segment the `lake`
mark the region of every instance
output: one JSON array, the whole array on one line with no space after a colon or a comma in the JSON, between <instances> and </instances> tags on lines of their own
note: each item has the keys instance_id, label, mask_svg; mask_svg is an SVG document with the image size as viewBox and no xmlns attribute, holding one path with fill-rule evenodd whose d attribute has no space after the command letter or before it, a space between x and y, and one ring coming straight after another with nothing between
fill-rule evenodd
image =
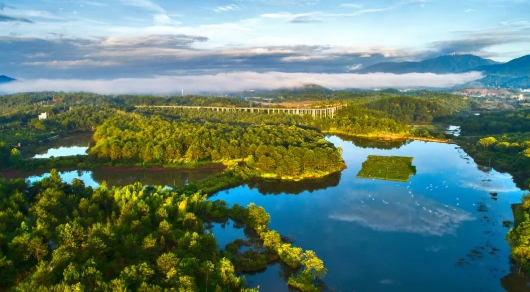
<instances>
[{"instance_id":1,"label":"lake","mask_svg":"<svg viewBox=\"0 0 530 292\"><path fill-rule=\"evenodd\" d=\"M89 147L87 146L73 146L69 147L64 147L52 148L48 149L45 153L35 155L33 158L39 159L40 158L61 157L71 156L82 155L87 155L86 151L87 151Z\"/></svg>"},{"instance_id":2,"label":"lake","mask_svg":"<svg viewBox=\"0 0 530 292\"><path fill-rule=\"evenodd\" d=\"M89 149L89 145L92 139L92 134L84 133L79 134L74 134L70 136L64 137L60 139L53 139L47 142L48 148L40 153L36 154L33 158L40 159L44 158L57 157L61 157L81 155L86 155L87 150Z\"/></svg>"},{"instance_id":3,"label":"lake","mask_svg":"<svg viewBox=\"0 0 530 292\"><path fill-rule=\"evenodd\" d=\"M217 194L209 199L222 199L231 204L247 205L252 202L264 207L271 216L270 228L296 240L293 245L312 250L324 261L329 273L324 279L329 288L338 291L503 291L528 291L527 284L516 277L506 277L510 271L508 246L504 239L508 229L502 226L502 220L513 220L510 205L520 201L523 192L515 186L511 176L477 165L457 145L415 141L380 142L371 140L340 138L333 136L326 139L343 148L343 156L348 168L341 172L322 179L297 182L281 182L256 180ZM140 180L143 184L171 186L215 174L201 172L196 173L162 172L89 172L67 171L60 175L67 181L79 176L87 185L96 186L106 179L109 185L122 185ZM369 155L413 157L412 164L416 170L407 182L388 181L356 177ZM260 286L260 291L289 291L282 276L286 273L284 266L276 262L261 273L246 275L249 286ZM222 246L245 233L231 222L227 224L210 223L210 228Z\"/></svg>"},{"instance_id":4,"label":"lake","mask_svg":"<svg viewBox=\"0 0 530 292\"><path fill-rule=\"evenodd\" d=\"M161 185L171 187L180 187L186 185L190 182L197 181L220 173L223 170L217 169L179 170L172 169L151 171L145 170L114 170L108 169L104 170L100 169L96 170L76 170L69 168L58 169L60 175L63 181L70 182L75 178L81 179L86 186L97 187L104 181L110 186L123 186L137 182L140 182L145 185L156 186ZM31 182L38 181L49 176L49 171L38 171L31 173L25 173L23 178L27 179Z\"/></svg>"},{"instance_id":5,"label":"lake","mask_svg":"<svg viewBox=\"0 0 530 292\"><path fill-rule=\"evenodd\" d=\"M510 175L479 167L457 146L450 144L399 141L380 143L356 139L350 142L331 136L330 141L344 150L343 155L348 167L335 182L324 181L320 188L312 181L311 191L290 191L297 188L291 183L269 183L268 187L251 184L221 192L211 199L222 199L231 204L247 205L252 202L264 207L271 215L271 228L296 239L295 245L315 251L329 270L325 280L330 289L342 291L503 291L500 280L509 273L509 248L504 239L508 229L501 226L503 220L512 220L510 203L520 202L522 191L516 187ZM407 182L400 182L365 179L356 177L368 155L397 156L411 156L418 172ZM285 282L279 276L282 272L281 264L274 264L263 273L247 276L248 284L253 287L260 285L262 291L288 291ZM300 182L298 189L303 189L304 182Z\"/></svg>"}]
</instances>

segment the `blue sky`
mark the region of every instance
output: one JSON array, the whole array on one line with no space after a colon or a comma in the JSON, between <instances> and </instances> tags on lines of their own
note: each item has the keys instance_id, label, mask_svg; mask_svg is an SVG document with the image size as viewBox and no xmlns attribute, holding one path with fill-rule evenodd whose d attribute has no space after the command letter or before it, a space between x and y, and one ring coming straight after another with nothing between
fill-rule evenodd
<instances>
[{"instance_id":1,"label":"blue sky","mask_svg":"<svg viewBox=\"0 0 530 292\"><path fill-rule=\"evenodd\" d=\"M475 0L469 1L441 0L389 0L373 1L307 0L239 0L228 1L134 0L4 0L0 0L0 73L18 78L72 78L81 79L150 78L160 76L200 75L243 71L250 72L347 73L364 66L384 61L420 60L450 53L471 53L499 61L506 61L530 53L530 0Z\"/></svg>"}]
</instances>

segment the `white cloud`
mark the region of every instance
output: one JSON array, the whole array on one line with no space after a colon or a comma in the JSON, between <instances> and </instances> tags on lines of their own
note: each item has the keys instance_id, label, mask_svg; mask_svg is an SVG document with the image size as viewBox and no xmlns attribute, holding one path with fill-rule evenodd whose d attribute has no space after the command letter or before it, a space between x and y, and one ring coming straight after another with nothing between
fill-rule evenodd
<instances>
[{"instance_id":1,"label":"white cloud","mask_svg":"<svg viewBox=\"0 0 530 292\"><path fill-rule=\"evenodd\" d=\"M354 71L359 69L363 67L362 64L355 64L357 65L353 65L347 66L348 71Z\"/></svg>"},{"instance_id":2,"label":"white cloud","mask_svg":"<svg viewBox=\"0 0 530 292\"><path fill-rule=\"evenodd\" d=\"M126 78L110 80L47 79L25 80L0 85L0 91L11 92L44 91L64 91L68 92L83 91L105 94L123 94L127 93L134 94L146 93L157 94L169 94L179 92L183 88L186 92L195 93L205 91L215 91L219 92L236 91L251 89L270 89L295 87L307 84L318 84L332 89L388 87L400 88L405 87L445 87L465 83L482 77L481 73L475 72L460 74L451 74L443 75L414 73L397 75L393 74L323 74L270 72L266 73L246 72L236 72L211 75L185 76L175 76L148 78ZM78 65L75 63L62 63L66 65Z\"/></svg>"},{"instance_id":3,"label":"white cloud","mask_svg":"<svg viewBox=\"0 0 530 292\"><path fill-rule=\"evenodd\" d=\"M112 66L120 64L113 61L97 61L86 59L81 60L77 60L61 61L54 60L56 61L36 62L28 62L22 63L22 65L31 66L41 66L52 67L58 69L65 69L77 67L91 67Z\"/></svg>"},{"instance_id":4,"label":"white cloud","mask_svg":"<svg viewBox=\"0 0 530 292\"><path fill-rule=\"evenodd\" d=\"M272 5L284 5L289 6L291 5L306 6L318 4L319 0L238 0L236 1L245 2L255 2Z\"/></svg>"},{"instance_id":5,"label":"white cloud","mask_svg":"<svg viewBox=\"0 0 530 292\"><path fill-rule=\"evenodd\" d=\"M293 56L285 57L281 58L281 61L286 62L303 62L317 60L324 60L336 58L336 56L328 55L320 55L308 56L305 55L301 56Z\"/></svg>"},{"instance_id":6,"label":"white cloud","mask_svg":"<svg viewBox=\"0 0 530 292\"><path fill-rule=\"evenodd\" d=\"M339 6L341 7L348 8L353 8L358 9L363 7L363 5L356 3L343 3Z\"/></svg>"},{"instance_id":7,"label":"white cloud","mask_svg":"<svg viewBox=\"0 0 530 292\"><path fill-rule=\"evenodd\" d=\"M237 5L233 4L229 5L223 6L219 6L213 9L214 11L219 13L220 12L225 12L238 10L241 8Z\"/></svg>"},{"instance_id":8,"label":"white cloud","mask_svg":"<svg viewBox=\"0 0 530 292\"><path fill-rule=\"evenodd\" d=\"M124 5L133 6L133 7L137 7L150 11L158 13L165 14L165 10L160 6L152 1L148 0L120 0Z\"/></svg>"},{"instance_id":9,"label":"white cloud","mask_svg":"<svg viewBox=\"0 0 530 292\"><path fill-rule=\"evenodd\" d=\"M474 12L476 11L473 9L468 9L463 12L467 13Z\"/></svg>"},{"instance_id":10,"label":"white cloud","mask_svg":"<svg viewBox=\"0 0 530 292\"><path fill-rule=\"evenodd\" d=\"M99 7L107 7L108 5L108 4L100 2L90 1L79 1L78 3L81 5L87 5Z\"/></svg>"},{"instance_id":11,"label":"white cloud","mask_svg":"<svg viewBox=\"0 0 530 292\"><path fill-rule=\"evenodd\" d=\"M289 22L295 23L324 21L322 20L338 18L353 17L365 14L382 12L387 11L393 9L393 7L385 7L387 8L365 9L359 10L347 13L330 13L326 12L318 11L307 13L302 13L294 14L286 12L276 13L269 13L260 15L260 17L268 19L284 19Z\"/></svg>"}]
</instances>

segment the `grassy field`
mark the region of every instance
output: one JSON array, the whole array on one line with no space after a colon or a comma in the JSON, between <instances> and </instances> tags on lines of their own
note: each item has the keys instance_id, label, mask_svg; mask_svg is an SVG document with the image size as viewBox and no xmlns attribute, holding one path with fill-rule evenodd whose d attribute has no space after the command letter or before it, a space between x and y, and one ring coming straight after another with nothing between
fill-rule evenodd
<instances>
[{"instance_id":1,"label":"grassy field","mask_svg":"<svg viewBox=\"0 0 530 292\"><path fill-rule=\"evenodd\" d=\"M409 180L410 176L416 174L416 168L412 164L413 157L385 156L380 156L370 155L366 161L362 164L362 168L356 177L363 178L367 178L405 182Z\"/></svg>"}]
</instances>

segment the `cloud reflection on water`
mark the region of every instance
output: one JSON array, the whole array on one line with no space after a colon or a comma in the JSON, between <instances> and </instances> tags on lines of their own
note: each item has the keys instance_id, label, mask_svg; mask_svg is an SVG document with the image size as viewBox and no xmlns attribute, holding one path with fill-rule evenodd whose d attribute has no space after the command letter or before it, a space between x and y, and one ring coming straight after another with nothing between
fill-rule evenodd
<instances>
[{"instance_id":1,"label":"cloud reflection on water","mask_svg":"<svg viewBox=\"0 0 530 292\"><path fill-rule=\"evenodd\" d=\"M363 192L352 192L344 197L340 203L340 207L328 215L330 219L341 221L354 222L377 231L390 232L403 232L427 235L442 236L448 234L453 234L463 222L476 219L469 213L453 206L447 205L420 195L410 194L407 191L387 189L388 190L380 190L379 193Z\"/></svg>"}]
</instances>

